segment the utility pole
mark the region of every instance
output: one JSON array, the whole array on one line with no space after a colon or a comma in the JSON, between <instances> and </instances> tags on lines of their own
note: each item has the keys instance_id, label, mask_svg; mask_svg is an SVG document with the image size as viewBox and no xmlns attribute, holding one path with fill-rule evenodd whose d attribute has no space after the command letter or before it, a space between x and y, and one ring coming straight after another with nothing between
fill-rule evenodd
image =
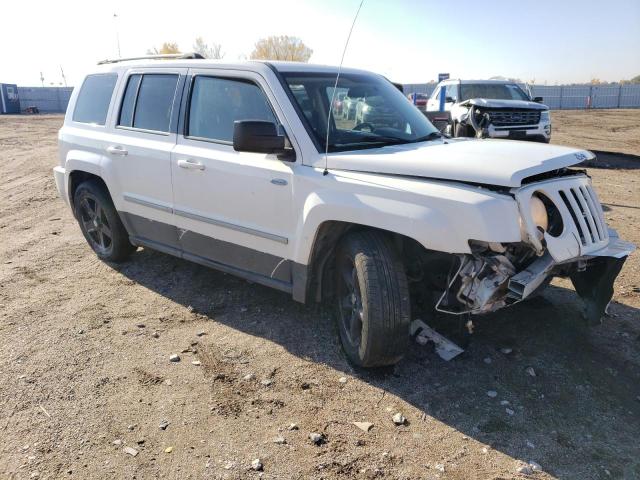
<instances>
[{"instance_id":1,"label":"utility pole","mask_svg":"<svg viewBox=\"0 0 640 480\"><path fill-rule=\"evenodd\" d=\"M116 36L117 46L118 58L121 58L120 42L119 38L118 19L119 18L117 14L115 13L114 12L113 17L115 26Z\"/></svg>"},{"instance_id":2,"label":"utility pole","mask_svg":"<svg viewBox=\"0 0 640 480\"><path fill-rule=\"evenodd\" d=\"M67 83L66 79L62 66L60 66L61 73L65 88L66 86L67 88Z\"/></svg>"}]
</instances>

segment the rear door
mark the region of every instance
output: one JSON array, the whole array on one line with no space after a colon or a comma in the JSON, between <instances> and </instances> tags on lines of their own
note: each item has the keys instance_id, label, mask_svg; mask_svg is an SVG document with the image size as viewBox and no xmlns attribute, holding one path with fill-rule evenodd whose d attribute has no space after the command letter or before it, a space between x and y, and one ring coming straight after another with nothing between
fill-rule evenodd
<instances>
[{"instance_id":1,"label":"rear door","mask_svg":"<svg viewBox=\"0 0 640 480\"><path fill-rule=\"evenodd\" d=\"M281 160L275 155L241 152L233 150L233 125L236 120L263 120L282 124L282 115L278 113L275 98L263 78L258 73L230 70L195 69L190 71L189 92L183 101L185 126L180 130L171 163L174 186L175 217L181 244L186 258L220 267L230 267L245 273L258 275L275 287L288 288L291 282L290 247L289 242L294 230L292 212L292 174L299 163Z\"/></svg>"},{"instance_id":2,"label":"rear door","mask_svg":"<svg viewBox=\"0 0 640 480\"><path fill-rule=\"evenodd\" d=\"M129 70L121 82L118 108L114 115L112 134L106 149L109 166L103 170L114 177L108 183L118 186L118 208L130 234L140 242L149 244L156 248L176 253L179 247L174 221L171 170L171 152L176 143L177 120L182 89L187 69L173 68L146 68L142 70Z\"/></svg>"}]
</instances>

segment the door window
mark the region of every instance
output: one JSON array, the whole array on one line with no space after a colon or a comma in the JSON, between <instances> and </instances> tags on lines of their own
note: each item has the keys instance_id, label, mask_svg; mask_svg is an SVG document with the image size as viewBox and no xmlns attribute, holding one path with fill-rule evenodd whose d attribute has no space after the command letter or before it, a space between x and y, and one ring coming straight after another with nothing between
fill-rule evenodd
<instances>
[{"instance_id":1,"label":"door window","mask_svg":"<svg viewBox=\"0 0 640 480\"><path fill-rule=\"evenodd\" d=\"M187 136L225 143L232 143L233 139L234 122L244 120L259 120L277 123L275 116L263 91L255 84L249 81L205 76L197 76L194 80L191 96L187 126Z\"/></svg>"},{"instance_id":2,"label":"door window","mask_svg":"<svg viewBox=\"0 0 640 480\"><path fill-rule=\"evenodd\" d=\"M446 97L450 97L455 102L457 101L458 95L458 85L456 84L451 84L446 87Z\"/></svg>"},{"instance_id":3,"label":"door window","mask_svg":"<svg viewBox=\"0 0 640 480\"><path fill-rule=\"evenodd\" d=\"M99 125L105 125L108 110L113 91L117 80L117 74L99 74L86 76L77 99L72 119L75 122L85 123Z\"/></svg>"},{"instance_id":4,"label":"door window","mask_svg":"<svg viewBox=\"0 0 640 480\"><path fill-rule=\"evenodd\" d=\"M179 76L175 74L135 74L129 77L122 103L118 125L138 129L168 133L169 129L174 99Z\"/></svg>"}]
</instances>

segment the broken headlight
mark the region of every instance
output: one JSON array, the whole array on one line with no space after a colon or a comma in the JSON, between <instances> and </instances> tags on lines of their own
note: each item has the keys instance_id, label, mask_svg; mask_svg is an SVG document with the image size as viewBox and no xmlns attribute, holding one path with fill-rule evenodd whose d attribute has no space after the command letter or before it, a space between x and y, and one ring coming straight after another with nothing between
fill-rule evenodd
<instances>
[{"instance_id":1,"label":"broken headlight","mask_svg":"<svg viewBox=\"0 0 640 480\"><path fill-rule=\"evenodd\" d=\"M536 227L540 228L545 231L549 230L548 229L549 220L546 206L539 196L533 195L530 202L531 214L534 223Z\"/></svg>"}]
</instances>

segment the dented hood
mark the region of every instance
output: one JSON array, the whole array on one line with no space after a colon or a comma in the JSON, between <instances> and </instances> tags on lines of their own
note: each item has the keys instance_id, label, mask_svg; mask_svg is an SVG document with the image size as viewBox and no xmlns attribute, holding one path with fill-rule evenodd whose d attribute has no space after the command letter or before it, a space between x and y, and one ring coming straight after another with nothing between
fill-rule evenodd
<instances>
[{"instance_id":1,"label":"dented hood","mask_svg":"<svg viewBox=\"0 0 640 480\"><path fill-rule=\"evenodd\" d=\"M512 108L536 110L548 110L547 106L536 102L519 100L495 99L474 98L461 102L460 105L465 106L477 105L477 106L489 108Z\"/></svg>"},{"instance_id":2,"label":"dented hood","mask_svg":"<svg viewBox=\"0 0 640 480\"><path fill-rule=\"evenodd\" d=\"M444 141L440 140L415 144L396 145L379 148L328 154L328 166L330 170L341 170L442 179L508 187L519 187L524 178L577 164L595 157L592 152L567 147L520 141L489 139L453 139ZM324 155L318 161L316 167L324 167Z\"/></svg>"}]
</instances>

